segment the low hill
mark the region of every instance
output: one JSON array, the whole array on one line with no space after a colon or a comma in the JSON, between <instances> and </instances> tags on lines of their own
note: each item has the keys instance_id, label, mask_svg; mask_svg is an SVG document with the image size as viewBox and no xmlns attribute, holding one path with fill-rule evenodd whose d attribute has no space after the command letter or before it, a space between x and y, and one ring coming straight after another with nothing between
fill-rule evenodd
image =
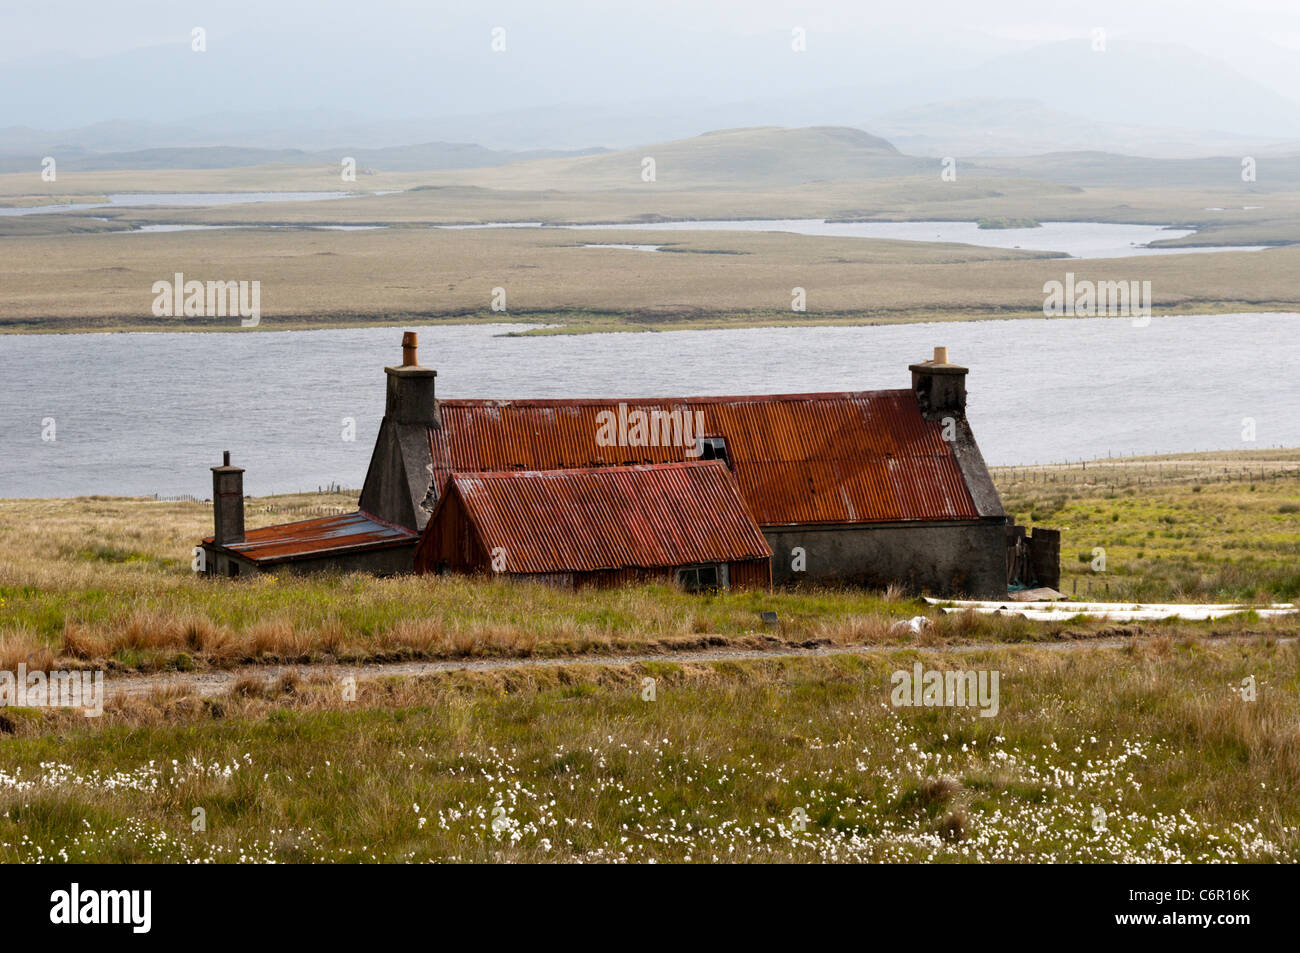
<instances>
[{"instance_id":1,"label":"low hill","mask_svg":"<svg viewBox=\"0 0 1300 953\"><path fill-rule=\"evenodd\" d=\"M658 183L666 188L791 186L820 181L847 180L938 173L936 160L905 156L886 140L855 128L830 126L791 128L765 126L715 131L698 136L598 155L515 164L482 173L474 183L499 187L573 189L649 188ZM655 182L643 179L644 159L654 159Z\"/></svg>"},{"instance_id":2,"label":"low hill","mask_svg":"<svg viewBox=\"0 0 1300 953\"><path fill-rule=\"evenodd\" d=\"M61 172L168 169L216 169L243 168L281 164L299 166L323 164L337 166L344 156L353 158L359 167L388 172L483 168L536 159L588 155L604 151L599 149L506 151L489 149L473 143L430 142L418 144L377 148L358 148L346 145L328 149L310 150L220 146L166 147L100 153L77 149L60 148L48 143L42 148L0 153L0 173L39 170L43 154L56 155Z\"/></svg>"}]
</instances>

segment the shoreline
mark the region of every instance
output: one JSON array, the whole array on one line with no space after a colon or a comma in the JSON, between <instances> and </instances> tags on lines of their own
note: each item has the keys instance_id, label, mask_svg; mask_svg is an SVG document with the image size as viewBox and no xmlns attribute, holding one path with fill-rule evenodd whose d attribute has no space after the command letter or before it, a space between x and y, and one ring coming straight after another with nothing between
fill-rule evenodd
<instances>
[{"instance_id":1,"label":"shoreline","mask_svg":"<svg viewBox=\"0 0 1300 953\"><path fill-rule=\"evenodd\" d=\"M1163 469L1158 472L1161 482L1213 480L1214 474L1207 468L1220 467L1226 472L1271 466L1275 470L1260 479L1300 472L1300 446L1255 449L1216 449L1101 457L1083 460L1012 464L989 463L989 469L996 480L1013 481L1018 477L1084 475L1090 470L1103 482L1106 478L1129 471L1152 467L1187 470L1186 474L1170 474ZM352 512L345 500L359 496L361 488L337 487L329 489L300 489L246 496L253 514L266 516L291 515L304 509ZM186 494L120 494L98 492L59 496L0 496L0 507L9 504L76 501L97 502L124 502L165 505L210 503L210 498ZM313 498L313 503L280 508L276 502L303 497ZM322 499L334 500L334 506Z\"/></svg>"},{"instance_id":2,"label":"shoreline","mask_svg":"<svg viewBox=\"0 0 1300 953\"><path fill-rule=\"evenodd\" d=\"M256 327L220 326L170 318L102 327L92 322L112 322L113 318L87 319L87 323L49 327L6 326L5 319L0 318L0 338L45 335L288 332L404 328L412 326L467 327L494 325L524 329L505 331L501 336L516 337L618 333L654 333L680 331L714 331L824 327L859 327L1039 320L1094 320L1108 318L1124 320L1125 316L1044 316L1039 309L984 309L972 313L950 312L924 314L908 310L883 310L862 315L830 314L791 322L787 312L773 312L769 319L747 312L713 314L706 318L654 316L652 327L644 315L574 310L529 312L527 316L511 317L508 313L478 312L473 313L352 316L336 320L289 315L283 319L264 316ZM1221 301L1167 308L1151 307L1151 318L1259 315L1300 318L1300 303ZM9 319L12 325L38 323L46 319Z\"/></svg>"}]
</instances>

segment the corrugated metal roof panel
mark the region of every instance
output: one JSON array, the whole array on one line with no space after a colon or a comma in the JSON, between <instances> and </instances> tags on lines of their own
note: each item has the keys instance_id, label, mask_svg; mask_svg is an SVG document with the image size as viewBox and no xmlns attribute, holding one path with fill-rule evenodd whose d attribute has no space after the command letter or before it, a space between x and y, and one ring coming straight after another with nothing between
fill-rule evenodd
<instances>
[{"instance_id":1,"label":"corrugated metal roof panel","mask_svg":"<svg viewBox=\"0 0 1300 953\"><path fill-rule=\"evenodd\" d=\"M290 559L360 551L414 543L418 537L411 531L376 521L361 512L351 513L247 530L244 542L227 544L222 548L256 562L267 563ZM213 537L207 537L203 542L211 544Z\"/></svg>"},{"instance_id":2,"label":"corrugated metal roof panel","mask_svg":"<svg viewBox=\"0 0 1300 953\"><path fill-rule=\"evenodd\" d=\"M503 549L506 572L515 573L584 572L632 567L651 568L771 557L771 549L750 514L731 474L720 461L644 466L451 474L452 491L458 494L486 550Z\"/></svg>"},{"instance_id":3,"label":"corrugated metal roof panel","mask_svg":"<svg viewBox=\"0 0 1300 953\"><path fill-rule=\"evenodd\" d=\"M736 478L750 510L759 526L979 518L951 446L942 437L941 423L924 419L911 390L884 391L761 396L635 399L622 402L628 410L688 413L702 421L703 435L724 437ZM615 400L441 400L442 429L430 430L436 483L442 489L452 471L563 469L688 461L685 446L600 446L597 441L602 411L617 414L620 402Z\"/></svg>"}]
</instances>

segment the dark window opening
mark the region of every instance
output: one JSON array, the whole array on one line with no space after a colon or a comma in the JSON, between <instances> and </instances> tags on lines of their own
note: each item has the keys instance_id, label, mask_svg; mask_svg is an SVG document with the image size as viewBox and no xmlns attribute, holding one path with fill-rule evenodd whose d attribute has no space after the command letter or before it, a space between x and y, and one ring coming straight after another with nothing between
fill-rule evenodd
<instances>
[{"instance_id":1,"label":"dark window opening","mask_svg":"<svg viewBox=\"0 0 1300 953\"><path fill-rule=\"evenodd\" d=\"M686 592L710 592L726 586L726 574L715 565L709 565L679 569L677 575L678 582Z\"/></svg>"},{"instance_id":2,"label":"dark window opening","mask_svg":"<svg viewBox=\"0 0 1300 953\"><path fill-rule=\"evenodd\" d=\"M233 578L238 577L240 573L240 565L232 560L228 564L228 577Z\"/></svg>"},{"instance_id":3,"label":"dark window opening","mask_svg":"<svg viewBox=\"0 0 1300 953\"><path fill-rule=\"evenodd\" d=\"M704 460L722 460L730 469L731 465L725 436L706 436L701 438L701 453L699 459Z\"/></svg>"}]
</instances>

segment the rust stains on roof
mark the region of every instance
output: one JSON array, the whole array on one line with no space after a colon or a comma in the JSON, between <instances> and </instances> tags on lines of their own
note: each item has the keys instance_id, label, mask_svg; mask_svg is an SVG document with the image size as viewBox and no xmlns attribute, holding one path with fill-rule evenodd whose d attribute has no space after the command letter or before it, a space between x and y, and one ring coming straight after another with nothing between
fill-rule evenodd
<instances>
[{"instance_id":1,"label":"rust stains on roof","mask_svg":"<svg viewBox=\"0 0 1300 953\"><path fill-rule=\"evenodd\" d=\"M757 396L632 399L623 402L628 410L688 413L702 422L702 435L725 437L728 461L745 502L759 526L978 519L978 512L950 444L942 438L942 422L925 420L911 390ZM599 445L602 412L617 412L619 400L441 400L442 427L429 430L435 481L441 494L453 472L567 469L690 461L686 446Z\"/></svg>"},{"instance_id":2,"label":"rust stains on roof","mask_svg":"<svg viewBox=\"0 0 1300 953\"><path fill-rule=\"evenodd\" d=\"M359 511L353 513L319 518L247 530L244 542L227 544L219 548L263 565L303 558L359 552L416 543L419 535L409 530L379 521ZM213 537L206 537L204 542L212 545Z\"/></svg>"},{"instance_id":3,"label":"rust stains on roof","mask_svg":"<svg viewBox=\"0 0 1300 953\"><path fill-rule=\"evenodd\" d=\"M447 493L457 494L485 549L501 551L506 573L586 572L631 567L648 568L767 558L772 554L726 466L719 462L680 463L537 471L495 471L451 474Z\"/></svg>"}]
</instances>

